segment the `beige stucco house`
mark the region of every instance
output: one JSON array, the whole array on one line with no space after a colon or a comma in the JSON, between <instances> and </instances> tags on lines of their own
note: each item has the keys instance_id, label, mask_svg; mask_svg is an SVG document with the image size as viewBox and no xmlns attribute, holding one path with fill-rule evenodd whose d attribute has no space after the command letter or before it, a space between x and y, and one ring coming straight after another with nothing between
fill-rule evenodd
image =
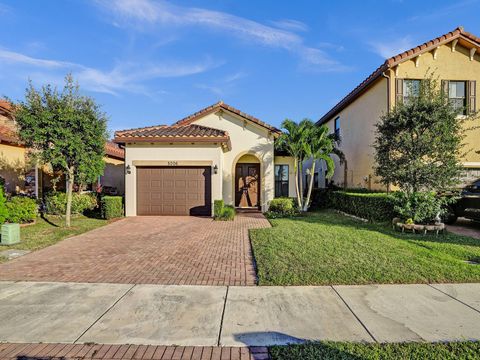
<instances>
[{"instance_id":1,"label":"beige stucco house","mask_svg":"<svg viewBox=\"0 0 480 360\"><path fill-rule=\"evenodd\" d=\"M347 187L379 189L381 185L377 183L374 174L374 150L372 146L375 136L375 125L380 119L381 115L389 111L397 102L413 95L409 93L428 72L433 72L435 77L441 79L441 85L452 101L466 107L465 111L474 112L480 109L480 100L476 95L479 90L480 78L480 39L459 27L453 31L388 59L328 112L319 119L318 124L326 124L334 132L339 132L341 139L341 148L346 157L347 162L341 166L336 158L336 168L333 180L335 184ZM466 142L466 156L462 159L467 177L480 178L480 119L468 126L478 128L468 131ZM325 183L324 174L324 167L320 163L319 178L319 186L323 187Z\"/></svg>"},{"instance_id":2,"label":"beige stucco house","mask_svg":"<svg viewBox=\"0 0 480 360\"><path fill-rule=\"evenodd\" d=\"M293 178L293 160L287 156L276 156L273 143L280 133L278 129L221 101L169 126L163 125L119 131L116 132L114 141L125 146L125 207L127 216L146 215L212 215L213 201L223 199L226 204L233 205L238 208L267 210L270 201L276 196L296 196Z\"/></svg>"}]
</instances>

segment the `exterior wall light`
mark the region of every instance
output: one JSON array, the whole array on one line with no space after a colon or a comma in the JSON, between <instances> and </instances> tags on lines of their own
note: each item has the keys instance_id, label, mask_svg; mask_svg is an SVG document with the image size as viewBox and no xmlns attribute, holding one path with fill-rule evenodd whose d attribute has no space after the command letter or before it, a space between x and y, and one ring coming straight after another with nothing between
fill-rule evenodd
<instances>
[{"instance_id":1,"label":"exterior wall light","mask_svg":"<svg viewBox=\"0 0 480 360\"><path fill-rule=\"evenodd\" d=\"M213 168L214 174L217 174L218 172L218 167L216 164Z\"/></svg>"},{"instance_id":2,"label":"exterior wall light","mask_svg":"<svg viewBox=\"0 0 480 360\"><path fill-rule=\"evenodd\" d=\"M126 174L131 174L131 169L130 165L127 165L125 171L126 169Z\"/></svg>"}]
</instances>

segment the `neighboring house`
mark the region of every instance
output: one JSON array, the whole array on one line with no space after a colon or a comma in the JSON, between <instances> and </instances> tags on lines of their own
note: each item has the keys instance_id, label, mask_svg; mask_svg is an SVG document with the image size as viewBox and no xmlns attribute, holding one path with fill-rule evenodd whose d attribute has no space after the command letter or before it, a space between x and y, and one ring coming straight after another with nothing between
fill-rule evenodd
<instances>
[{"instance_id":1,"label":"neighboring house","mask_svg":"<svg viewBox=\"0 0 480 360\"><path fill-rule=\"evenodd\" d=\"M224 200L226 204L241 208L267 210L269 202L275 197L284 196L296 196L293 177L293 161L291 157L275 155L274 142L281 131L222 102L218 102L169 126L163 125L119 131L115 133L115 142L124 145L126 170L125 181L125 203L127 216L146 215L201 215L212 216L213 200Z\"/></svg>"},{"instance_id":2,"label":"neighboring house","mask_svg":"<svg viewBox=\"0 0 480 360\"><path fill-rule=\"evenodd\" d=\"M336 159L336 168L333 180L335 184L347 187L357 187L377 189L381 188L374 176L374 150L372 146L375 139L375 124L379 121L381 116L394 107L397 102L406 100L410 96L415 96L415 89L428 72L434 72L434 77L441 79L441 85L453 103L461 107L467 107L465 111L474 112L480 108L480 101L477 96L480 84L480 39L459 27L453 31L388 59L359 85L322 117L316 124L327 124L332 132L337 132L341 138L341 148L347 160L342 166ZM465 140L467 156L462 160L467 177L480 177L480 128L469 130ZM321 188L325 185L325 166L320 164L318 181ZM480 120L476 119L473 126L480 126Z\"/></svg>"},{"instance_id":3,"label":"neighboring house","mask_svg":"<svg viewBox=\"0 0 480 360\"><path fill-rule=\"evenodd\" d=\"M9 193L24 193L41 197L43 193L50 190L53 186L52 181L53 175L48 166L41 167L37 166L29 160L28 151L18 138L17 132L17 128L10 103L4 100L0 100L0 177L5 181L5 190ZM105 168L104 175L99 178L99 185L115 188L118 194L124 194L124 150L114 143L108 142L105 147L105 155L104 159L106 164ZM57 188L61 189L65 188L65 184L61 181L57 183Z\"/></svg>"}]
</instances>

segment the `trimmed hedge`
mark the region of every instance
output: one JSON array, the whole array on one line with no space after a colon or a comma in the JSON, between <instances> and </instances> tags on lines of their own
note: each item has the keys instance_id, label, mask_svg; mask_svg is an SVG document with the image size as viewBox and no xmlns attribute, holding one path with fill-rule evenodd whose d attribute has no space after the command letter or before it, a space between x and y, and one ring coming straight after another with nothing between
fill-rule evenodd
<instances>
[{"instance_id":1,"label":"trimmed hedge","mask_svg":"<svg viewBox=\"0 0 480 360\"><path fill-rule=\"evenodd\" d=\"M108 220L109 219L118 218L124 216L123 203L123 198L120 196L103 196L101 200L101 213L103 218Z\"/></svg>"},{"instance_id":2,"label":"trimmed hedge","mask_svg":"<svg viewBox=\"0 0 480 360\"><path fill-rule=\"evenodd\" d=\"M92 210L98 207L97 198L95 194L86 193L84 194L72 193L72 203L71 214L81 214L87 210ZM66 206L67 200L66 193L62 192L57 192L46 195L45 200L45 206L47 214L58 215L64 215L66 211Z\"/></svg>"},{"instance_id":3,"label":"trimmed hedge","mask_svg":"<svg viewBox=\"0 0 480 360\"><path fill-rule=\"evenodd\" d=\"M6 199L3 186L1 184L0 186L0 224L2 224L6 221L8 217L8 213L6 205Z\"/></svg>"},{"instance_id":4,"label":"trimmed hedge","mask_svg":"<svg viewBox=\"0 0 480 360\"><path fill-rule=\"evenodd\" d=\"M222 200L214 200L214 218L216 219L220 217L223 211L224 207L224 201Z\"/></svg>"},{"instance_id":5,"label":"trimmed hedge","mask_svg":"<svg viewBox=\"0 0 480 360\"><path fill-rule=\"evenodd\" d=\"M328 194L329 207L372 221L390 221L395 217L394 204L392 197L386 193L366 193L358 192L356 193L340 191L335 191Z\"/></svg>"},{"instance_id":6,"label":"trimmed hedge","mask_svg":"<svg viewBox=\"0 0 480 360\"><path fill-rule=\"evenodd\" d=\"M36 218L38 214L38 206L35 200L27 197L16 196L11 198L11 200L6 203L7 214L7 218L6 220L10 223L26 223L33 222Z\"/></svg>"}]
</instances>

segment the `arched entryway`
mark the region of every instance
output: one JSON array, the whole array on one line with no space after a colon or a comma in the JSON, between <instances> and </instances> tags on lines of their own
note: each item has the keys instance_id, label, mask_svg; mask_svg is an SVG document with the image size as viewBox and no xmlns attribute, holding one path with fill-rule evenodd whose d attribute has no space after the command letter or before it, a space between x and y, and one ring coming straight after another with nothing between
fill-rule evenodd
<instances>
[{"instance_id":1,"label":"arched entryway","mask_svg":"<svg viewBox=\"0 0 480 360\"><path fill-rule=\"evenodd\" d=\"M260 196L261 192L260 160L253 154L245 154L236 161L234 175L234 201L235 207L242 208L260 208L261 204L261 200Z\"/></svg>"}]
</instances>

